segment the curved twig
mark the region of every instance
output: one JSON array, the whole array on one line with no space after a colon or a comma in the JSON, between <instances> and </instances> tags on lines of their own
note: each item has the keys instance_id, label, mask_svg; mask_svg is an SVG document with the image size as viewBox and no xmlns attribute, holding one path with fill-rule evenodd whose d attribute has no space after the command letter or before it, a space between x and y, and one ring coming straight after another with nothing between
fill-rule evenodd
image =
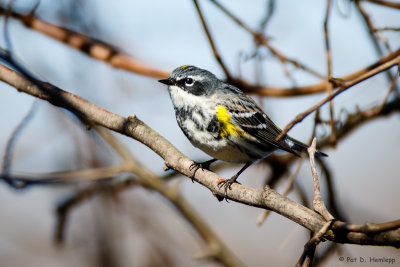
<instances>
[{"instance_id":1,"label":"curved twig","mask_svg":"<svg viewBox=\"0 0 400 267\"><path fill-rule=\"evenodd\" d=\"M367 72L353 80L346 81L334 79L330 81L336 84L341 88L329 95L319 102L305 111L299 114L285 127L280 135L276 139L277 141L281 139L286 133L298 123L302 121L306 117L319 108L343 92L355 85L367 79L396 65L400 64L400 55L375 68Z\"/></svg>"},{"instance_id":2,"label":"curved twig","mask_svg":"<svg viewBox=\"0 0 400 267\"><path fill-rule=\"evenodd\" d=\"M165 164L188 177L192 175L189 167L194 163L179 151L169 142L139 119L135 115L125 118L110 112L80 97L43 82L37 81L33 83L14 71L10 69L0 65L0 79L21 91L49 102L57 106L68 109L88 123L102 126L114 131L133 138L147 146L165 160ZM274 190L266 186L263 191L237 184L233 184L228 196L230 200L252 206L271 210L299 224L313 232L318 232L326 224L326 220L313 211L279 194ZM327 239L338 242L353 243L368 245L382 245L400 247L400 229L396 229L385 232L381 232L373 236L366 236L365 234L349 232L344 236L331 231L326 235ZM224 196L224 190L218 188L216 181L220 179L218 175L205 169L196 174L195 180L217 195ZM149 180L147 185L154 190L165 193L162 184L156 180ZM179 203L179 197L171 192L164 196L170 199L175 199L175 203Z\"/></svg>"}]
</instances>

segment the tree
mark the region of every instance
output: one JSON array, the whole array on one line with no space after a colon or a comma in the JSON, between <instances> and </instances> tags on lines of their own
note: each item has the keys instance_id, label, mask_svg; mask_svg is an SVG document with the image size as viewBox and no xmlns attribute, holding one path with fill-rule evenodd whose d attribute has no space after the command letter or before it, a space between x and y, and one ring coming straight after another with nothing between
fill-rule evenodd
<instances>
[{"instance_id":1,"label":"tree","mask_svg":"<svg viewBox=\"0 0 400 267\"><path fill-rule=\"evenodd\" d=\"M266 265L272 255L263 255L266 239L271 239L268 250L275 254L281 244L290 257L272 259L275 264L286 265L296 259L299 266L319 263L333 252L341 249L340 243L400 248L400 222L396 217L398 208L395 201L378 200L388 194L381 188L373 188L371 179L363 176L369 172L381 179L385 175L393 198L398 181L392 179L398 170L395 150L399 127L393 120L400 109L398 82L400 58L395 20L400 6L394 1L371 1L338 2L327 0L298 4L268 1L259 6L211 1L188 1L184 3L163 3L135 3L123 8L122 2L109 7L83 1L71 1L66 4L41 3L31 10L24 5L2 4L1 13L5 19L0 79L4 84L4 99L37 99L30 109L4 103L7 118L15 124L4 123L4 153L2 180L11 188L24 189L25 194L50 186L52 194L62 188L63 196L56 209L55 241L66 245L71 234L73 254L80 236L97 254L90 259L103 265L193 265L194 251L199 250L200 258L224 265ZM221 197L224 193L215 182L233 165L221 163L214 168L196 172L193 184L187 181L192 177L191 163L206 156L199 154L191 159L183 154L195 155L193 149L178 131L167 93L155 80L169 76L169 69L190 62L201 64L258 99L276 122L289 121L283 130L294 136L307 136L319 140L310 150L311 173L306 160L285 154L271 156L258 164L266 167L247 170L241 178L242 184L234 184L227 197L229 203L219 202L208 192ZM369 209L368 200L359 193L365 189L377 207L385 205L389 215L387 222L375 221L385 217L367 217L379 211L365 212L365 219L376 223L355 222L363 213L348 216L354 207L343 204L342 196L364 203L362 209ZM300 236L294 243L297 251L289 253L292 247L282 244L292 227L265 225L270 211L280 214L279 225L292 220L310 233L303 250ZM75 229L70 229L78 219L70 214L88 201L96 212L95 220ZM390 116L370 138L361 138L358 133L384 116ZM358 261L366 255L352 253L329 258L332 263ZM328 151L329 159L317 161L322 174L316 170L313 154L315 147ZM259 220L260 228L247 224L256 220L253 216L244 222L239 218L255 211L249 205L263 211ZM346 195L343 179L349 180L355 176ZM180 233L183 220L192 227ZM24 93L13 96L8 95L12 88ZM130 219L135 223L133 227L123 226ZM368 261L381 258L372 253ZM10 263L23 262L9 256ZM389 254L384 260L399 260ZM41 128L28 131L33 124ZM133 240L140 232L141 241ZM283 229L279 236L272 231ZM325 241L315 257L316 249ZM263 188L255 182L262 180ZM228 215L232 210L239 214Z\"/></svg>"}]
</instances>

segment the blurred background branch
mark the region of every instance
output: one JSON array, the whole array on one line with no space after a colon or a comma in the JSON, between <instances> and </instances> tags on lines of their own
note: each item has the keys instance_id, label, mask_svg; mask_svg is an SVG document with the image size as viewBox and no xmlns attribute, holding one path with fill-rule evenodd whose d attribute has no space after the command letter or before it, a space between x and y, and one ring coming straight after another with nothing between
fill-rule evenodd
<instances>
[{"instance_id":1,"label":"blurred background branch","mask_svg":"<svg viewBox=\"0 0 400 267\"><path fill-rule=\"evenodd\" d=\"M372 213L364 212L362 219L378 223L354 224L354 208L343 204L343 197L361 200L363 209L371 206L366 198L355 192L347 195L344 188L371 190L378 199L385 194L372 185L384 173L396 173L395 166L383 168L382 164L390 165L391 156L381 157L377 174L371 172L371 179L363 178L362 170L376 165L368 162L366 155L397 155L398 141L378 148L394 150L382 152L372 151L372 140L358 141L365 150L353 148L362 125L373 125L383 117L389 117L377 132L374 139L385 142L384 134L398 134L398 121L390 123L400 110L400 102L398 81L400 57L397 20L398 2L363 0L344 2L327 0L290 15L283 1L266 0L260 7L213 0L182 3L157 3L162 14L145 4L131 3L129 16L136 20L131 23L111 24L110 18L123 18L119 3L106 11L119 10L118 15L103 15L94 23L95 8L102 4L75 0L57 3L36 2L34 6L11 1L0 4L0 15L4 17L4 41L1 46L11 50L2 52L4 66L0 66L0 79L20 91L42 99L72 112L79 120L72 126L67 114L38 103L24 105L30 110L4 103L9 118L15 125L4 123L4 151L1 179L14 189L28 189L35 185L35 192L46 186L48 191L62 190L64 197L57 200L54 239L67 250L71 240L87 237L86 242L99 244L89 247L96 251L97 262L105 266L150 266L203 265L206 261L227 266L250 265L265 265L266 257L276 265L320 263L324 260L336 264L339 259L332 257L346 247L333 242L399 247L400 229L395 205L379 204ZM245 205L219 203L209 194L222 195L215 182L221 176L206 170L197 172L195 180L209 190L180 179L181 175L192 177L189 168L192 161L181 153L188 153L172 119L167 117L172 108L163 110L164 103L169 104L167 93L156 86L154 78L165 78L174 67L187 63L217 68L227 81L254 95L284 98L287 103L306 95L310 100L286 107L282 103L275 107L270 97L265 108L275 118L287 113L279 122L290 121L283 131L299 132L299 128L313 129L311 137L318 136L317 148L338 147L338 151L330 151L328 161L316 161L322 170L320 193L335 220L324 219L312 209L311 199L313 186L310 172L297 158L289 155L274 155L260 162L258 172L244 181L251 186L234 185L228 199ZM302 257L298 259L305 236L294 241L292 257L276 260L276 249L267 254L259 251L270 239L274 248L291 231L279 221L277 229L283 229L279 236L272 237L269 229L275 220L270 211L280 214L304 227L309 235ZM86 229L97 229L93 239L88 234L73 238L82 220L70 216L78 212L90 203L95 223L86 223ZM57 164L49 160L41 160L40 152L64 135L70 137L69 145L63 142L57 150L52 150L50 158L60 160ZM258 225L269 223L269 227L254 228L256 217L248 206L264 209ZM71 54L74 75L68 71L67 63L59 56L73 47ZM344 30L360 23L364 25L369 39L361 37L362 28L349 34ZM58 134L41 142L36 140L38 133L48 133L58 128ZM136 243L120 243L131 232L140 236ZM31 155L29 151L35 152L29 161L40 160L37 164L24 166L23 154ZM358 169L350 165L339 166L337 162L346 157L345 163L362 164ZM354 177L368 181L345 186L342 182L351 183ZM53 53L48 41L63 44ZM360 16L338 10L339 3ZM233 61L239 53L239 71L235 72ZM42 118L45 126L31 132ZM39 60L33 63L27 55L39 55ZM130 137L115 136L103 127ZM170 207L151 194L156 191ZM162 164L173 171L162 175ZM118 252L121 245L134 254ZM93 83L84 85L87 77L94 77ZM15 101L25 101L23 94L18 94ZM135 145L131 138L138 140L146 146ZM181 220L185 221L190 229L179 226ZM391 181L388 188L396 188L396 181ZM319 23L320 30L313 32L312 27ZM218 168L224 177L228 168ZM378 217L383 210L387 210L388 216ZM363 47L369 40L373 49ZM11 90L3 90L5 100ZM307 116L314 112L315 116L311 122ZM256 185L257 177L267 177ZM338 28L344 20L344 25L338 36ZM261 232L268 234L267 238L259 238ZM110 81L105 78L114 75L117 79ZM116 72L111 69L122 69L128 73ZM118 116L133 112L138 115ZM263 191L254 188L266 185ZM57 77L56 68L63 70ZM92 131L78 131L85 127ZM345 49L341 45L342 40L346 42ZM309 20L315 22L303 26ZM282 196L278 193L283 185ZM267 101L260 98L261 105Z\"/></svg>"}]
</instances>

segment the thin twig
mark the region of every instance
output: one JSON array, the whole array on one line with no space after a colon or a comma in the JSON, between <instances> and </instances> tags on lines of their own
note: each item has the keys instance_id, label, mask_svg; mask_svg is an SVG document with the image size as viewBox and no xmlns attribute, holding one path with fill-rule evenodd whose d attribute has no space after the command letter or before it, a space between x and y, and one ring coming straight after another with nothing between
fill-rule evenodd
<instances>
[{"instance_id":1,"label":"thin twig","mask_svg":"<svg viewBox=\"0 0 400 267\"><path fill-rule=\"evenodd\" d=\"M301 157L296 168L296 169L288 178L287 186L285 190L282 195L285 196L286 196L293 190L295 181L297 177L303 163L304 159L305 158ZM264 210L260 215L257 221L257 225L260 226L263 224L271 212L270 210Z\"/></svg>"},{"instance_id":2,"label":"thin twig","mask_svg":"<svg viewBox=\"0 0 400 267\"><path fill-rule=\"evenodd\" d=\"M365 123L370 121L393 113L394 112L400 112L400 98L397 97L387 102L383 105L380 104L371 108L361 111L360 110L352 114L348 114L345 122L340 125L336 130L337 134L337 140L342 140L351 133ZM318 143L319 146L322 147L328 146L330 142L330 137L323 139L321 139Z\"/></svg>"},{"instance_id":3,"label":"thin twig","mask_svg":"<svg viewBox=\"0 0 400 267\"><path fill-rule=\"evenodd\" d=\"M24 15L11 10L11 16L16 19L21 20L25 26L42 33L48 36L63 42L83 52L96 59L103 60L108 63L113 67L120 68L143 75L159 78L163 78L169 75L169 71L158 70L145 63L122 53L113 46L102 41L98 41L85 35L45 22L36 17L32 13ZM245 81L232 78L230 81L244 91L262 96L270 96L279 97L296 96L320 93L326 91L327 83L326 81L311 85L296 87L285 88L255 85L247 83ZM351 74L340 78L343 80L350 80L355 78L372 69L398 54L399 50L379 60L375 63ZM0 15L4 14L6 10L0 6ZM107 59L106 55L114 55ZM291 62L296 65L296 61ZM278 51L275 49L270 52ZM338 87L335 83L334 88ZM319 76L323 78L320 74Z\"/></svg>"},{"instance_id":4,"label":"thin twig","mask_svg":"<svg viewBox=\"0 0 400 267\"><path fill-rule=\"evenodd\" d=\"M330 82L332 79L332 68L331 51L330 46L329 33L328 24L330 15L331 7L331 0L327 0L327 3L325 17L323 25L324 25L325 48L326 50L327 73L327 78L326 78L328 82L327 89L328 96L332 94L333 90L333 86L332 82ZM331 143L332 143L334 147L336 144L335 123L334 112L334 104L333 99L329 101L329 110L330 120L331 136L330 134L331 139Z\"/></svg>"},{"instance_id":5,"label":"thin twig","mask_svg":"<svg viewBox=\"0 0 400 267\"><path fill-rule=\"evenodd\" d=\"M367 12L359 1L355 1L355 5L357 9L364 21L367 29L372 42L379 56L382 57L384 53L383 52L379 42L380 41L384 44L387 50L387 51L391 52L391 49L386 39L381 32L377 31L375 31L376 28L372 20ZM393 78L392 74L390 71L386 71L386 75L388 80L391 81Z\"/></svg>"},{"instance_id":6,"label":"thin twig","mask_svg":"<svg viewBox=\"0 0 400 267\"><path fill-rule=\"evenodd\" d=\"M26 14L22 14L0 6L0 15L9 13L14 18L19 20L27 27L37 31L62 42L82 52L95 59L103 61L109 64L115 68L118 68L142 75L157 78L164 78L168 76L169 72L164 70L158 69L138 59L124 53L117 48L104 42L83 34L46 22L35 16L33 12Z\"/></svg>"},{"instance_id":7,"label":"thin twig","mask_svg":"<svg viewBox=\"0 0 400 267\"><path fill-rule=\"evenodd\" d=\"M331 227L333 221L329 221L325 223L325 224L320 230L312 236L308 242L304 245L304 249L302 254L297 263L296 262L296 267L305 266L311 266L315 253L316 248L318 244L322 241L324 236Z\"/></svg>"},{"instance_id":8,"label":"thin twig","mask_svg":"<svg viewBox=\"0 0 400 267\"><path fill-rule=\"evenodd\" d=\"M223 6L222 4L215 0L209 0L217 7L230 18L238 25L254 37L255 41L259 44L264 46L270 50L270 52L282 62L287 62L319 78L323 78L325 77L321 74L302 63L296 60L287 57L281 52L276 48L274 47L268 42L266 37L261 33L257 32L252 29L237 17L231 13L228 9Z\"/></svg>"},{"instance_id":9,"label":"thin twig","mask_svg":"<svg viewBox=\"0 0 400 267\"><path fill-rule=\"evenodd\" d=\"M196 8L197 12L199 16L204 30L206 34L210 45L214 56L217 61L224 72L226 76L226 77L229 81L232 77L229 72L222 59L222 58L219 53L214 42L204 17L197 0L193 0L193 2Z\"/></svg>"},{"instance_id":10,"label":"thin twig","mask_svg":"<svg viewBox=\"0 0 400 267\"><path fill-rule=\"evenodd\" d=\"M14 130L11 135L7 143L3 159L2 170L3 175L7 176L10 172L11 163L13 154L13 150L17 140L24 128L26 127L33 117L37 109L37 101L34 101L31 106L28 112Z\"/></svg>"},{"instance_id":11,"label":"thin twig","mask_svg":"<svg viewBox=\"0 0 400 267\"><path fill-rule=\"evenodd\" d=\"M123 189L127 189L133 186L138 184L136 180L130 177L124 180L114 181L116 180L103 181L90 184L82 189L77 190L61 201L57 204L56 213L56 224L54 230L54 240L58 246L63 244L65 240L65 233L70 211L75 207L87 199L91 198L95 194L102 193L105 191L119 191Z\"/></svg>"},{"instance_id":12,"label":"thin twig","mask_svg":"<svg viewBox=\"0 0 400 267\"><path fill-rule=\"evenodd\" d=\"M400 55L393 59L361 75L355 79L349 81L345 81L334 79L330 82L333 82L340 86L340 89L336 90L333 94L327 96L321 101L315 105L309 108L305 111L299 114L285 127L281 133L276 139L277 141L281 139L293 126L300 122L306 117L320 107L343 92L355 85L379 73L389 69L394 66L400 63Z\"/></svg>"},{"instance_id":13,"label":"thin twig","mask_svg":"<svg viewBox=\"0 0 400 267\"><path fill-rule=\"evenodd\" d=\"M400 31L400 28L398 27L384 27L380 28L375 28L374 31L396 31L394 32Z\"/></svg>"},{"instance_id":14,"label":"thin twig","mask_svg":"<svg viewBox=\"0 0 400 267\"><path fill-rule=\"evenodd\" d=\"M398 79L400 75L400 64L398 64L397 67L397 71L392 80L388 91L384 98L383 102L382 100L381 110L379 110L379 112L384 108L391 94L395 89Z\"/></svg>"},{"instance_id":15,"label":"thin twig","mask_svg":"<svg viewBox=\"0 0 400 267\"><path fill-rule=\"evenodd\" d=\"M314 192L313 207L315 211L316 211L323 216L325 220L329 221L333 219L334 218L329 212L326 207L324 202L321 197L319 181L318 176L316 169L315 163L316 143L316 139L314 136L314 138L311 145L307 150L309 155L310 162L312 175L314 184Z\"/></svg>"},{"instance_id":16,"label":"thin twig","mask_svg":"<svg viewBox=\"0 0 400 267\"><path fill-rule=\"evenodd\" d=\"M330 255L331 256L335 253L336 255L340 255L340 248L341 248L340 244L331 242L325 248L324 247L322 253L321 251L314 257L314 261L313 262L314 266L325 266L324 263L330 259Z\"/></svg>"},{"instance_id":17,"label":"thin twig","mask_svg":"<svg viewBox=\"0 0 400 267\"><path fill-rule=\"evenodd\" d=\"M373 21L370 16L364 8L362 4L356 1L356 6L358 10L362 16L365 22L369 32L371 39L372 39L377 50L379 55L382 56L383 52L379 45L379 41L381 41L384 45L387 50L387 51L391 52L391 49L389 45L387 40L380 31L376 31L376 28Z\"/></svg>"},{"instance_id":18,"label":"thin twig","mask_svg":"<svg viewBox=\"0 0 400 267\"><path fill-rule=\"evenodd\" d=\"M133 115L127 119L112 113L78 96L46 84L46 88L39 87L35 84L33 84L20 75L9 69L0 65L0 79L16 87L17 89L50 102L54 105L67 108L80 116L84 116L93 124L97 124L135 139L141 142L150 148L165 160L166 165L184 174L189 178L192 174L189 168L194 162L186 157L174 147L168 141L145 124ZM265 207L265 202L269 203L268 208L284 214L300 223L304 223L316 231L319 229L318 223L321 219L318 215L313 220L312 215L317 215L310 210L307 213L303 213L304 207L299 208L300 214L296 213L296 207L298 204L278 194L272 189L261 191L238 184L233 184L228 197L232 200L241 202L252 206ZM223 196L224 192L217 187L216 181L221 177L213 173L206 170L197 173L194 179L208 188L214 193ZM243 195L239 189L248 190L249 194ZM282 202L290 201L290 204L282 206ZM308 218L301 218L305 214ZM295 214L289 214L294 211Z\"/></svg>"},{"instance_id":19,"label":"thin twig","mask_svg":"<svg viewBox=\"0 0 400 267\"><path fill-rule=\"evenodd\" d=\"M276 2L275 0L269 0L267 4L266 13L263 19L260 24L259 31L260 32L264 32L268 24L271 20L275 10Z\"/></svg>"},{"instance_id":20,"label":"thin twig","mask_svg":"<svg viewBox=\"0 0 400 267\"><path fill-rule=\"evenodd\" d=\"M145 144L161 155L166 161L167 165L172 166L185 160L184 168L187 176L191 176L189 166L194 162L185 157L165 139L142 122L133 114L127 119L105 110L98 106L78 96L62 90L48 83L41 82L33 77L11 58L2 57L14 67L24 73L24 77L9 69L0 64L0 80L6 81L20 90L40 98L44 99L57 106L66 108L71 111L83 121L89 125L99 125L105 127L134 138ZM111 175L117 172L129 172L138 174L142 186L158 192L164 197L172 203L197 232L208 245L209 249L214 252L210 256L217 261L222 262L227 266L237 266L242 265L240 261L222 242L178 192L176 189L165 186L165 182L138 162L126 161L121 164L108 167ZM89 170L87 171L80 171L80 175L86 174L89 179L94 176L99 177L103 175L101 172ZM216 187L214 190L219 190L215 182L217 174L208 182ZM61 178L72 178L71 171ZM217 194L224 195L223 189ZM1 53L7 56L7 53Z\"/></svg>"},{"instance_id":21,"label":"thin twig","mask_svg":"<svg viewBox=\"0 0 400 267\"><path fill-rule=\"evenodd\" d=\"M379 5L387 7L396 9L400 9L400 3L395 2L391 1L381 0L362 0L364 1ZM360 0L356 0L358 1Z\"/></svg>"},{"instance_id":22,"label":"thin twig","mask_svg":"<svg viewBox=\"0 0 400 267\"><path fill-rule=\"evenodd\" d=\"M55 105L69 110L91 124L97 124L133 138L141 142L152 150L165 160L165 164L188 177L191 177L190 167L193 163L165 139L133 115L127 119L112 113L78 96L62 90L49 84L37 81L32 84L33 78L27 79L14 71L0 65L0 80L10 84L20 91L45 100ZM262 191L239 184L233 184L228 196L230 200L257 207L272 210L305 227L313 232L319 232L326 222L319 214L279 194L274 190L267 187ZM330 240L339 240L343 243L358 243L373 245L400 246L400 241L394 238L399 234L400 229L380 233L371 237L361 233L354 234L350 232L343 236L329 235L325 237ZM169 191L161 179L152 179L146 182L148 187L160 193L177 206L181 210L188 212L187 217L192 216L193 209L184 202L175 190ZM221 196L225 193L217 187L216 183L221 177L213 172L205 170L196 175L195 180L216 194ZM215 257L222 258L229 257L226 251L219 251Z\"/></svg>"},{"instance_id":23,"label":"thin twig","mask_svg":"<svg viewBox=\"0 0 400 267\"><path fill-rule=\"evenodd\" d=\"M330 212L334 217L339 219L345 221L346 217L344 214L344 209L340 208L340 207L337 202L337 196L338 196L337 192L334 187L334 177L332 177L331 171L328 167L326 161L321 158L316 157L316 160L321 168L321 173L322 171L321 177L325 177L326 187L326 193L327 205L330 211Z\"/></svg>"}]
</instances>

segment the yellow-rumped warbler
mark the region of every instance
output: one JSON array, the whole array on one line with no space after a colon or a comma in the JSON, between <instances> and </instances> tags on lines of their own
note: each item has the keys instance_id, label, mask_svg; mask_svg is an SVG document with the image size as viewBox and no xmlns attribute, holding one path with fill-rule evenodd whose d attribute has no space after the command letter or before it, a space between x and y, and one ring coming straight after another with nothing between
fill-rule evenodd
<instances>
[{"instance_id":1,"label":"yellow-rumped warbler","mask_svg":"<svg viewBox=\"0 0 400 267\"><path fill-rule=\"evenodd\" d=\"M245 163L244 167L230 179L224 180L218 184L220 188L225 184L225 197L231 185L245 169L257 160L265 158L276 150L283 150L299 156L301 152L306 154L308 146L286 135L277 142L276 137L281 133L281 129L275 125L272 121L258 106L253 99L246 95L239 89L218 79L215 75L206 70L189 65L185 65L175 69L167 79L158 80L162 83L168 85L169 91L173 104L177 121L183 132L193 145L214 158L204 163L196 165L192 178L199 168L208 168L209 164L217 160L239 163ZM327 156L321 152L317 152L316 156Z\"/></svg>"}]
</instances>

